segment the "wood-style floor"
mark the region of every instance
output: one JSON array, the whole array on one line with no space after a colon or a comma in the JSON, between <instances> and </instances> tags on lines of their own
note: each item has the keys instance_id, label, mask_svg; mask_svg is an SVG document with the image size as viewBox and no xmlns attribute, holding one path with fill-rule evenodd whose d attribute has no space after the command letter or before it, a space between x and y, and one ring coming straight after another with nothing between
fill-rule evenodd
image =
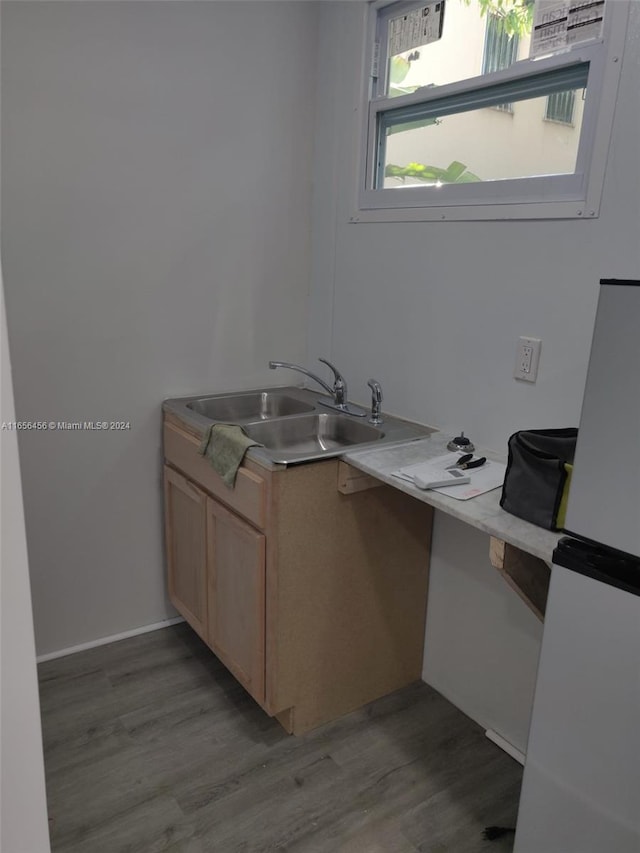
<instances>
[{"instance_id":1,"label":"wood-style floor","mask_svg":"<svg viewBox=\"0 0 640 853\"><path fill-rule=\"evenodd\" d=\"M58 853L253 853L278 850L294 853L472 853L511 851L513 834L494 841L483 840L482 829L488 825L514 826L521 779L521 767L484 737L482 729L424 683L404 689L298 739L288 735L258 707L186 625L179 625L39 665L39 673L52 849Z\"/></svg>"}]
</instances>

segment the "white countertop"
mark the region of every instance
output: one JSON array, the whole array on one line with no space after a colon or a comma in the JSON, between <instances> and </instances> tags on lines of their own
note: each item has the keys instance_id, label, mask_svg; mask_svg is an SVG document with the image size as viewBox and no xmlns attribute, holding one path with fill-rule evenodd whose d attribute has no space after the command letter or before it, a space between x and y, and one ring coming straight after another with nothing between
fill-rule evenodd
<instances>
[{"instance_id":1,"label":"white countertop","mask_svg":"<svg viewBox=\"0 0 640 853\"><path fill-rule=\"evenodd\" d=\"M499 505L501 487L465 501L455 499L432 490L420 490L407 481L391 476L398 468L421 462L448 452L446 447L449 437L438 432L427 438L381 449L374 448L346 453L342 458L346 463L427 504L539 558L550 564L555 545L563 534L543 529L506 512ZM507 461L493 454L477 448L476 453L498 461Z\"/></svg>"}]
</instances>

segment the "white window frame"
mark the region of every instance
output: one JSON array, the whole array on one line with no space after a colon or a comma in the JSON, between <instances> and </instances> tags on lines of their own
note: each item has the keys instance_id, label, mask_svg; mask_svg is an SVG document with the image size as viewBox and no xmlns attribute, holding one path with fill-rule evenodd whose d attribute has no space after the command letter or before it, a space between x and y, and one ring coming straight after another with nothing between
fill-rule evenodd
<instances>
[{"instance_id":1,"label":"white window frame","mask_svg":"<svg viewBox=\"0 0 640 853\"><path fill-rule=\"evenodd\" d=\"M594 218L598 216L622 60L629 6L624 0L606 0L603 38L542 58L524 59L501 71L391 98L386 95L387 73L386 49L380 50L379 77L374 59L380 49L376 45L379 18L388 21L393 5L402 11L422 4L380 0L369 4L364 60L363 101L358 196L351 222L387 221L482 220L568 218ZM589 78L575 172L571 174L543 176L434 187L373 188L378 154L378 120L385 111L466 96L472 99L493 85L515 83L542 72L571 67L579 63L589 63Z\"/></svg>"}]
</instances>

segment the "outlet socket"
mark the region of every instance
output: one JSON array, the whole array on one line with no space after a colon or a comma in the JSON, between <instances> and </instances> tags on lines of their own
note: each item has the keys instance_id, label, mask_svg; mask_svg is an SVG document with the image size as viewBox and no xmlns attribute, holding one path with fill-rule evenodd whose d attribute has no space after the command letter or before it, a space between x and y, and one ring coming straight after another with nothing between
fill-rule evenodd
<instances>
[{"instance_id":1,"label":"outlet socket","mask_svg":"<svg viewBox=\"0 0 640 853\"><path fill-rule=\"evenodd\" d=\"M537 378L538 367L540 355L541 341L540 339L528 337L520 337L518 340L516 363L514 371L514 378L523 381L534 383Z\"/></svg>"}]
</instances>

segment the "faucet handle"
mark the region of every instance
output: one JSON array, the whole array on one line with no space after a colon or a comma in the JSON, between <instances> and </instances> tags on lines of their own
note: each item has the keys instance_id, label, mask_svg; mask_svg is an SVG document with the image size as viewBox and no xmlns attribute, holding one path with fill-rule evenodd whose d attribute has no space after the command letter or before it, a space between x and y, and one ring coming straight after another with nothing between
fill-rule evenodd
<instances>
[{"instance_id":1,"label":"faucet handle","mask_svg":"<svg viewBox=\"0 0 640 853\"><path fill-rule=\"evenodd\" d=\"M369 420L370 423L375 424L379 424L383 423L381 415L381 405L383 398L382 389L380 383L374 379L369 379L367 383L372 392L371 414Z\"/></svg>"},{"instance_id":2,"label":"faucet handle","mask_svg":"<svg viewBox=\"0 0 640 853\"><path fill-rule=\"evenodd\" d=\"M329 361L323 358L317 359L328 366L334 372L334 384L335 402L339 405L344 405L347 401L347 386L346 381L337 368Z\"/></svg>"},{"instance_id":3,"label":"faucet handle","mask_svg":"<svg viewBox=\"0 0 640 853\"><path fill-rule=\"evenodd\" d=\"M338 370L331 362L324 358L318 358L319 361L327 365L333 372L335 377L335 382L340 381L344 382L344 379Z\"/></svg>"}]
</instances>

